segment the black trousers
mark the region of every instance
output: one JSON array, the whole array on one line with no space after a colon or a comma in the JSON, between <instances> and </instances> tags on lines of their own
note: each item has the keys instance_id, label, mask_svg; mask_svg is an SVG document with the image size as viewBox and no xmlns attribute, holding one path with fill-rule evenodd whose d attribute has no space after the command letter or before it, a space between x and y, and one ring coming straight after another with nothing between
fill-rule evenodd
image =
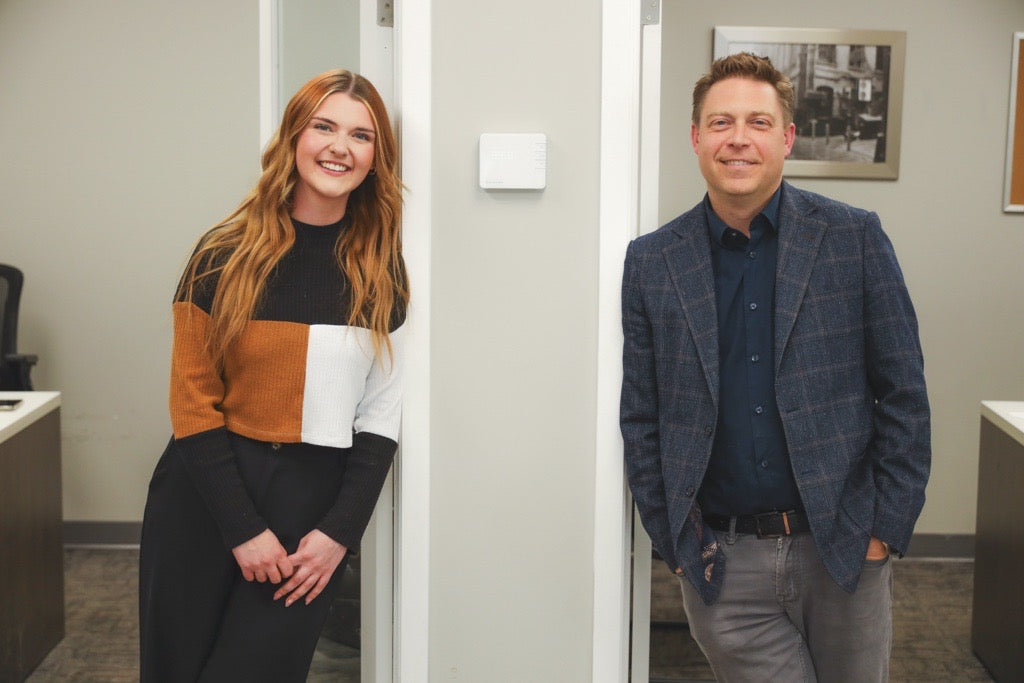
<instances>
[{"instance_id":1,"label":"black trousers","mask_svg":"<svg viewBox=\"0 0 1024 683\"><path fill-rule=\"evenodd\" d=\"M143 524L140 554L140 646L142 683L249 682L285 683L305 681L314 650L348 559L342 562L323 592L307 607L302 599L285 608L284 601L271 599L279 585L245 581L230 549L226 548L214 521L188 475L172 439L158 463L151 480ZM300 444L272 445L231 434L231 441L244 482L261 515L289 553L293 553L302 537L313 529L335 500L344 474L347 450Z\"/></svg>"}]
</instances>

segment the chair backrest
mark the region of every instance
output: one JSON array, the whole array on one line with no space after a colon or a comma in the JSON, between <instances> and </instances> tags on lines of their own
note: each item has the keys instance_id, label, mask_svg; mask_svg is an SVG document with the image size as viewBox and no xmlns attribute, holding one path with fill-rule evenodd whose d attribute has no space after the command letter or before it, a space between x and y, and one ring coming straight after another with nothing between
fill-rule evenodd
<instances>
[{"instance_id":1,"label":"chair backrest","mask_svg":"<svg viewBox=\"0 0 1024 683\"><path fill-rule=\"evenodd\" d=\"M3 359L6 354L17 353L17 329L19 305L23 281L23 276L21 271L15 267L0 263L0 375L7 374L8 368Z\"/></svg>"}]
</instances>

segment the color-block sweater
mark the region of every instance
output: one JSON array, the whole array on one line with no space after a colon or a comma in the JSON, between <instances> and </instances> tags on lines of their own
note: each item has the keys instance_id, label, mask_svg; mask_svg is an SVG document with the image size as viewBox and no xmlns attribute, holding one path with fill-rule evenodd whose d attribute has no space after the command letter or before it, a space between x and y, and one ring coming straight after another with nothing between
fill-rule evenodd
<instances>
[{"instance_id":1,"label":"color-block sweater","mask_svg":"<svg viewBox=\"0 0 1024 683\"><path fill-rule=\"evenodd\" d=\"M191 477L217 523L227 548L233 548L268 528L246 490L230 446L228 432L266 442L303 443L349 449L343 481L336 502L316 527L354 552L371 516L396 450L400 422L404 309L396 311L390 326L391 355L384 349L380 360L375 355L369 329L347 325L351 305L347 282L334 254L335 241L346 225L345 220L329 226L312 226L295 221L296 243L275 267L251 321L226 355L221 372L205 347L217 275L199 281L190 300L177 299L173 305L174 333L171 369L170 411L175 444Z\"/></svg>"}]
</instances>

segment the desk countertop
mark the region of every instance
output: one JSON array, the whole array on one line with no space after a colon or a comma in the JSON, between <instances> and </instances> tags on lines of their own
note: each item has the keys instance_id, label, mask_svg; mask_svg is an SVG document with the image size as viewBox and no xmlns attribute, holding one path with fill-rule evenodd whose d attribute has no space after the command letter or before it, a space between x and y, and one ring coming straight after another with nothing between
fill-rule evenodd
<instances>
[{"instance_id":1,"label":"desk countertop","mask_svg":"<svg viewBox=\"0 0 1024 683\"><path fill-rule=\"evenodd\" d=\"M987 418L1002 429L1019 443L1024 446L1024 401L981 401L981 415Z\"/></svg>"},{"instance_id":2,"label":"desk countertop","mask_svg":"<svg viewBox=\"0 0 1024 683\"><path fill-rule=\"evenodd\" d=\"M61 405L61 392L49 391L15 392L7 391L0 391L0 399L21 399L22 403L12 411L0 410L0 444L8 439Z\"/></svg>"}]
</instances>

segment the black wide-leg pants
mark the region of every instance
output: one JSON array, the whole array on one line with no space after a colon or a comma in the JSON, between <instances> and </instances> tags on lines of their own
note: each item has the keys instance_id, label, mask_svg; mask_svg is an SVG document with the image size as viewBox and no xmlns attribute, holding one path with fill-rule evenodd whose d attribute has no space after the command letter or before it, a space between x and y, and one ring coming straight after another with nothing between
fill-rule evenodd
<instances>
[{"instance_id":1,"label":"black wide-leg pants","mask_svg":"<svg viewBox=\"0 0 1024 683\"><path fill-rule=\"evenodd\" d=\"M342 562L323 592L307 606L302 599L285 608L284 601L271 599L280 584L245 582L230 550L226 548L214 521L186 471L172 439L158 463L151 480L143 524L140 554L140 646L142 683L249 682L285 683L305 681L314 650L348 559ZM231 442L244 482L260 513L287 551L293 553L302 537L312 530L336 499L344 473L347 450L302 444L272 444L231 435Z\"/></svg>"}]
</instances>

